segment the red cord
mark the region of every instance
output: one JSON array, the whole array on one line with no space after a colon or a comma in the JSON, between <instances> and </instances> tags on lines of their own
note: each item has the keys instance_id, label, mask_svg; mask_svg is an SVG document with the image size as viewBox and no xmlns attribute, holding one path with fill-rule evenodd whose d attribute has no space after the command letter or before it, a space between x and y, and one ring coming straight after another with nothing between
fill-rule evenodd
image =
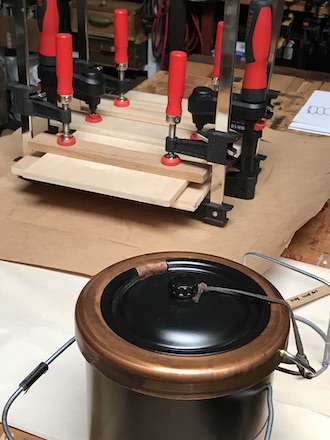
<instances>
[{"instance_id":1,"label":"red cord","mask_svg":"<svg viewBox=\"0 0 330 440\"><path fill-rule=\"evenodd\" d=\"M168 27L170 8L171 4L171 0L152 0L152 9L154 17L151 33L151 38L152 48L153 54L156 59L161 59L161 68L163 68L165 59L166 51L166 47L168 36Z\"/></svg>"},{"instance_id":2,"label":"red cord","mask_svg":"<svg viewBox=\"0 0 330 440\"><path fill-rule=\"evenodd\" d=\"M161 68L165 69L166 48L169 30L169 20L171 4L171 0L152 0L152 11L154 18L150 35L151 39L152 51L155 58L160 60ZM189 54L198 48L201 53L203 50L203 39L200 26L200 22L197 9L194 5L187 4L187 16L185 26L186 31L185 42L185 51Z\"/></svg>"}]
</instances>

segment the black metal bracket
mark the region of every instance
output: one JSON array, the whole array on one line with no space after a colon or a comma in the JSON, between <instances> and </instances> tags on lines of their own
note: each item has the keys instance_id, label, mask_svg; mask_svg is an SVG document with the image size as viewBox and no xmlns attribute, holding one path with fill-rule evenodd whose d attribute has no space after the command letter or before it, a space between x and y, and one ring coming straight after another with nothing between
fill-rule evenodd
<instances>
[{"instance_id":1,"label":"black metal bracket","mask_svg":"<svg viewBox=\"0 0 330 440\"><path fill-rule=\"evenodd\" d=\"M206 132L205 141L199 140L180 139L176 137L166 137L166 151L170 153L177 154L177 153L206 160L207 162L227 166L231 166L235 163L236 159L230 156L229 152L234 150L233 144L241 138L243 134L230 132L221 132L214 129L211 129ZM219 226L225 226L228 221L227 214L234 206L222 203L220 204L211 202L207 197L199 206L195 212L197 217L208 223Z\"/></svg>"},{"instance_id":2,"label":"black metal bracket","mask_svg":"<svg viewBox=\"0 0 330 440\"><path fill-rule=\"evenodd\" d=\"M45 98L41 96L40 89L36 86L29 86L18 83L10 83L7 87L12 93L13 108L14 112L24 116L37 116L43 118L57 120L64 124L69 124L71 121L71 109L63 109L45 100Z\"/></svg>"},{"instance_id":3,"label":"black metal bracket","mask_svg":"<svg viewBox=\"0 0 330 440\"><path fill-rule=\"evenodd\" d=\"M255 190L258 176L261 170L260 165L260 161L265 160L266 156L258 154L257 150L258 142L262 135L262 129L257 125L260 120L270 119L273 115L273 107L271 100L278 97L279 92L274 90L268 90L265 101L258 103L247 103L241 100L241 94L233 94L231 112L230 129L240 134L242 140L241 153L234 163L235 170L232 170L227 173L225 185L225 195L245 199L253 199L255 195ZM196 87L188 100L188 109L192 114L192 119L199 131L207 124L215 124L216 109L218 96L218 92L207 87Z\"/></svg>"},{"instance_id":4,"label":"black metal bracket","mask_svg":"<svg viewBox=\"0 0 330 440\"><path fill-rule=\"evenodd\" d=\"M96 67L94 63L87 61L78 59L74 59L73 66L73 83L74 97L83 101L88 105L92 113L95 113L101 99L101 96L106 92L106 84L101 71ZM57 101L57 88L56 67L39 64L38 71L38 75L40 79L43 91L46 93L48 101L55 104Z\"/></svg>"},{"instance_id":5,"label":"black metal bracket","mask_svg":"<svg viewBox=\"0 0 330 440\"><path fill-rule=\"evenodd\" d=\"M233 205L226 204L224 203L220 204L212 203L207 197L199 206L195 212L196 216L204 221L204 222L218 226L224 226L228 223L227 212L233 208Z\"/></svg>"},{"instance_id":6,"label":"black metal bracket","mask_svg":"<svg viewBox=\"0 0 330 440\"><path fill-rule=\"evenodd\" d=\"M269 119L273 116L271 100L276 99L281 92L273 90L267 90L267 99L260 103L247 103L241 100L240 94L232 94L232 111L231 115L230 128L241 132L244 131L244 122L247 120L256 121L262 118ZM192 115L193 122L196 126L197 130L200 131L208 123L215 124L216 106L217 106L218 92L208 87L196 87L192 93L188 100L188 110Z\"/></svg>"},{"instance_id":7,"label":"black metal bracket","mask_svg":"<svg viewBox=\"0 0 330 440\"><path fill-rule=\"evenodd\" d=\"M134 86L130 80L126 79L122 80L110 75L104 74L101 69L92 62L80 59L73 59L73 83L74 97L85 102L89 107L91 112L95 113L100 102L102 95L106 94L117 95L124 94ZM55 66L48 66L40 64L38 68L38 73L43 89L47 96L47 100L56 104L57 96L56 92L57 86L56 70Z\"/></svg>"},{"instance_id":8,"label":"black metal bracket","mask_svg":"<svg viewBox=\"0 0 330 440\"><path fill-rule=\"evenodd\" d=\"M234 143L243 136L241 134L229 132L230 133L221 132L213 129L209 129L206 134L206 141L185 139L180 139L176 137L173 138L169 137L166 138L166 151L170 153L177 153L189 156L203 159L211 163L221 164L223 165L230 166L236 161L228 155L228 151L233 150L233 143Z\"/></svg>"}]
</instances>

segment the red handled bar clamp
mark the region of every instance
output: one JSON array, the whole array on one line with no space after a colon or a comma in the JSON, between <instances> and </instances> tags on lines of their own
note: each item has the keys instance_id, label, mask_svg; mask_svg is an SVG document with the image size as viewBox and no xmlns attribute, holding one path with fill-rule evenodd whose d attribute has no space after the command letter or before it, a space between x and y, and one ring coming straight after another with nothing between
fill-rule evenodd
<instances>
[{"instance_id":1,"label":"red handled bar clamp","mask_svg":"<svg viewBox=\"0 0 330 440\"><path fill-rule=\"evenodd\" d=\"M114 10L114 37L115 55L114 59L117 66L118 74L118 78L120 82L123 82L125 78L125 72L128 67L128 13L126 9L119 8ZM120 92L119 97L114 99L114 105L120 107L126 107L130 104L129 100L125 97L123 92Z\"/></svg>"},{"instance_id":2,"label":"red handled bar clamp","mask_svg":"<svg viewBox=\"0 0 330 440\"><path fill-rule=\"evenodd\" d=\"M241 95L243 102L254 103L259 103L266 100L267 86L267 62L270 50L272 29L272 4L271 0L252 0L249 6L246 30L246 64Z\"/></svg>"},{"instance_id":3,"label":"red handled bar clamp","mask_svg":"<svg viewBox=\"0 0 330 440\"><path fill-rule=\"evenodd\" d=\"M57 86L57 93L59 101L62 105L63 110L69 111L69 104L72 98L73 92L73 87L72 83L73 73L72 44L72 34L60 33L56 35L56 64ZM70 127L68 123L63 123L63 134L58 137L57 141L60 146L71 146L75 144L75 137L70 132Z\"/></svg>"},{"instance_id":4,"label":"red handled bar clamp","mask_svg":"<svg viewBox=\"0 0 330 440\"><path fill-rule=\"evenodd\" d=\"M169 138L174 139L176 132L176 125L180 122L182 113L182 101L184 93L187 58L186 52L180 51L173 51L170 53L168 77L168 101L166 111L166 120L169 124ZM180 164L180 159L176 154L169 152L162 157L161 161L164 165L173 166Z\"/></svg>"},{"instance_id":5,"label":"red handled bar clamp","mask_svg":"<svg viewBox=\"0 0 330 440\"><path fill-rule=\"evenodd\" d=\"M224 23L223 21L219 21L217 25L216 40L215 44L214 57L214 62L212 74L212 82L215 86L216 90L220 82L219 81L221 65L222 46L223 32Z\"/></svg>"}]
</instances>

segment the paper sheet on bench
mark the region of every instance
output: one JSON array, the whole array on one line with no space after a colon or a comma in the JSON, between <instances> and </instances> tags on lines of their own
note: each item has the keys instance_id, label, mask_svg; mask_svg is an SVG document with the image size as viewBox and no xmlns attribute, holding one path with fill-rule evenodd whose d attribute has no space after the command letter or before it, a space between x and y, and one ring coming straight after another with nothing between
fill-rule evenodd
<instances>
[{"instance_id":1,"label":"paper sheet on bench","mask_svg":"<svg viewBox=\"0 0 330 440\"><path fill-rule=\"evenodd\" d=\"M0 378L0 407L2 408L13 391L17 389L18 383L41 361L46 359L60 346L74 334L74 309L77 297L89 278L29 266L0 261L0 275L2 282L0 286ZM50 440L88 440L87 415L87 403L84 360L75 343L53 363L48 373L41 378L27 393L17 399L10 410L8 422L12 425ZM298 438L302 440L325 440L328 436L330 428L330 405L328 397L330 393L329 368L324 374L310 381L276 372L274 380L274 396L275 416L272 440L290 440ZM318 281L312 280L279 266L273 266L265 275L273 283L286 298L319 285ZM297 313L311 320L326 331L330 305L330 295L298 309ZM301 325L300 329L306 351L313 366L318 367L321 359L324 345L318 334ZM329 269L312 266L292 260L291 264L303 268L330 280L330 273ZM246 262L250 265L252 257Z\"/></svg>"},{"instance_id":2,"label":"paper sheet on bench","mask_svg":"<svg viewBox=\"0 0 330 440\"><path fill-rule=\"evenodd\" d=\"M330 92L316 90L311 96L295 117L289 127L291 129L325 135L330 135Z\"/></svg>"}]
</instances>

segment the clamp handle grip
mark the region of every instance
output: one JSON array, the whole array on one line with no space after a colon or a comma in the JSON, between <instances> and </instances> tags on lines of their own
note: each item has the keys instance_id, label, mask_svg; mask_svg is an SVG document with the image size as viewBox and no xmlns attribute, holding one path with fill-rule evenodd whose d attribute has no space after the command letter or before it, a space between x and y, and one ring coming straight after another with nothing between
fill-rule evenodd
<instances>
[{"instance_id":1,"label":"clamp handle grip","mask_svg":"<svg viewBox=\"0 0 330 440\"><path fill-rule=\"evenodd\" d=\"M123 64L128 63L128 13L126 9L120 8L114 9L114 37L115 55L114 59L116 64Z\"/></svg>"},{"instance_id":2,"label":"clamp handle grip","mask_svg":"<svg viewBox=\"0 0 330 440\"><path fill-rule=\"evenodd\" d=\"M73 86L72 82L73 74L73 67L72 44L72 35L67 33L60 33L56 35L56 51L57 55L56 60L57 90L57 94L60 96L69 96L73 95Z\"/></svg>"},{"instance_id":3,"label":"clamp handle grip","mask_svg":"<svg viewBox=\"0 0 330 440\"><path fill-rule=\"evenodd\" d=\"M272 0L252 0L249 6L246 30L246 63L241 96L243 101L253 103L263 102L266 98L267 84L267 62L270 50L272 27Z\"/></svg>"},{"instance_id":4,"label":"clamp handle grip","mask_svg":"<svg viewBox=\"0 0 330 440\"><path fill-rule=\"evenodd\" d=\"M182 101L184 93L185 85L186 66L187 60L187 53L183 51L175 50L170 53L169 63L168 78L168 101L166 111L166 115L174 117L182 115Z\"/></svg>"},{"instance_id":5,"label":"clamp handle grip","mask_svg":"<svg viewBox=\"0 0 330 440\"><path fill-rule=\"evenodd\" d=\"M56 55L56 36L59 30L60 21L59 8L58 0L38 0L37 3L37 21L39 29L39 52L41 59L41 63L46 64L50 64L54 63Z\"/></svg>"},{"instance_id":6,"label":"clamp handle grip","mask_svg":"<svg viewBox=\"0 0 330 440\"><path fill-rule=\"evenodd\" d=\"M217 25L216 39L215 44L214 58L214 62L212 76L214 78L219 78L220 74L221 65L222 46L224 21L219 21Z\"/></svg>"}]
</instances>

